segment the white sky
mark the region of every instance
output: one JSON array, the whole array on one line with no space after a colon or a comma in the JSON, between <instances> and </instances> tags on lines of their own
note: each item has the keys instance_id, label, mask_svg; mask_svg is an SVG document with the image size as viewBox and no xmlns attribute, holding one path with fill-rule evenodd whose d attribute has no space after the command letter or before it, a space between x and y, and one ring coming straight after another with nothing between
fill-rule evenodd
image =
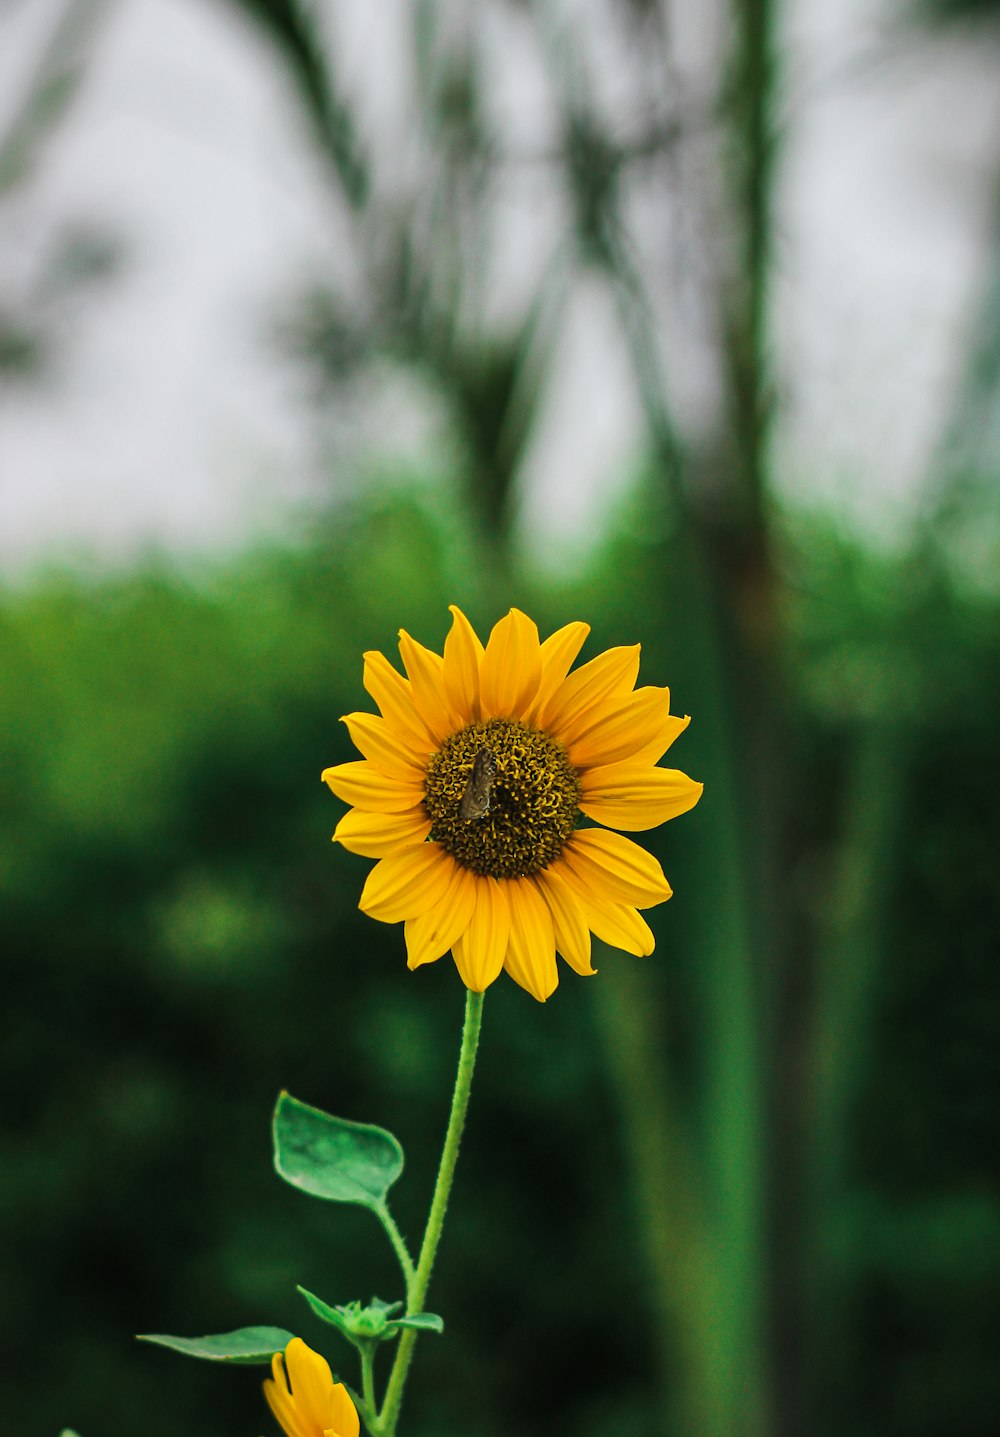
<instances>
[{"instance_id":1,"label":"white sky","mask_svg":"<svg viewBox=\"0 0 1000 1437\"><path fill-rule=\"evenodd\" d=\"M232 544L281 524L329 487L320 440L296 369L278 362L265 337L270 319L298 276L321 273L337 252L339 221L292 96L271 51L230 7L205 0L121 0L110 4L81 93L24 183L0 198L0 306L31 291L64 228L100 222L123 242L123 270L75 299L62 322L54 367L40 384L0 389L0 564L11 575L52 551L128 557L151 543L184 549ZM777 453L780 483L799 500L828 504L855 521L887 532L911 507L948 398L984 259L1000 125L1000 49L968 38L904 46L880 41L872 18L886 9L872 0L794 0L787 32L791 120L780 189L776 328L786 365ZM584 288L567 321L559 368L526 472L526 528L547 548L578 544L599 525L635 453L638 418L609 307L599 294ZM0 7L0 129L55 5L48 0ZM429 459L435 435L406 393L390 391L356 436L363 448ZM385 124L394 104L391 25L374 25L368 8L344 62Z\"/></svg>"}]
</instances>

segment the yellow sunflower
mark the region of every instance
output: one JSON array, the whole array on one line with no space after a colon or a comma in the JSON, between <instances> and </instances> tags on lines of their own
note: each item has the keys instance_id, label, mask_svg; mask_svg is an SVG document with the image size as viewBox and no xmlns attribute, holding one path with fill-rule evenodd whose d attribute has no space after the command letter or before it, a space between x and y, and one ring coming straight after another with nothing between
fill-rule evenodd
<instances>
[{"instance_id":1,"label":"yellow sunflower","mask_svg":"<svg viewBox=\"0 0 1000 1437\"><path fill-rule=\"evenodd\" d=\"M263 1385L265 1396L273 1414L288 1437L359 1437L360 1423L354 1404L346 1388L334 1382L328 1363L301 1339L293 1337L283 1353L276 1353L272 1360L273 1379L266 1379Z\"/></svg>"},{"instance_id":2,"label":"yellow sunflower","mask_svg":"<svg viewBox=\"0 0 1000 1437\"><path fill-rule=\"evenodd\" d=\"M328 768L322 776L337 797L351 805L333 838L354 853L379 860L364 885L359 907L375 920L404 923L409 967L434 961L450 950L466 987L480 993L504 970L541 1002L558 985L557 952L579 974L591 974L591 935L639 956L653 952L654 937L639 912L672 896L659 863L638 844L611 829L645 831L694 807L704 787L679 771L656 764L690 720L669 712L669 689L636 687L640 646L613 648L570 672L590 628L582 622L569 623L541 643L536 625L516 608L494 626L485 649L464 614L452 605L453 623L440 657L400 631L404 678L379 651L365 653L364 685L382 714L354 713L342 719L364 759ZM585 818L608 828L580 826Z\"/></svg>"}]
</instances>

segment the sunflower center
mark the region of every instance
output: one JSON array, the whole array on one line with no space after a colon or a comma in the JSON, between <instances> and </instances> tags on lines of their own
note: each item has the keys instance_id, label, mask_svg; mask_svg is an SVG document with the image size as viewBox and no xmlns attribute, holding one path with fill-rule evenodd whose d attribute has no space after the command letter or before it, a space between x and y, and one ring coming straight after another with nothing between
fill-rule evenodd
<instances>
[{"instance_id":1,"label":"sunflower center","mask_svg":"<svg viewBox=\"0 0 1000 1437\"><path fill-rule=\"evenodd\" d=\"M517 720L496 718L471 725L447 738L427 766L424 804L432 823L431 837L460 863L482 877L513 878L529 876L547 867L561 852L576 823L581 790L578 778L562 745L544 733Z\"/></svg>"}]
</instances>

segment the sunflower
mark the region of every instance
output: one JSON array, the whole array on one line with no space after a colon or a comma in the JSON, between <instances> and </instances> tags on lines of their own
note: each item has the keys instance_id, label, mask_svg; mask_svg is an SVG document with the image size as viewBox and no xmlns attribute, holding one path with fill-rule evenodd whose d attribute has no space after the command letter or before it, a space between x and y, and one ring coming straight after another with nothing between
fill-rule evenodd
<instances>
[{"instance_id":1,"label":"sunflower","mask_svg":"<svg viewBox=\"0 0 1000 1437\"><path fill-rule=\"evenodd\" d=\"M328 1363L301 1339L293 1337L283 1353L276 1353L272 1360L273 1379L264 1380L264 1393L273 1414L288 1437L358 1437L360 1426L357 1411L345 1386L334 1382Z\"/></svg>"},{"instance_id":2,"label":"sunflower","mask_svg":"<svg viewBox=\"0 0 1000 1437\"><path fill-rule=\"evenodd\" d=\"M656 859L619 831L647 830L694 807L704 787L677 770L657 767L658 761L690 721L669 712L669 689L637 687L640 646L613 648L570 672L590 628L584 622L569 623L541 643L536 625L516 608L494 626L485 649L463 613L452 605L453 622L440 657L400 631L404 678L379 651L364 654L364 686L382 714L352 713L342 719L363 759L330 767L321 775L337 797L350 805L333 838L354 853L379 860L367 878L358 906L379 922L404 922L408 964L413 969L451 952L465 986L481 993L503 970L542 1002L558 985L557 952L578 974L591 974L591 935L638 956L653 952L654 936L638 911L670 899L671 890Z\"/></svg>"}]
</instances>

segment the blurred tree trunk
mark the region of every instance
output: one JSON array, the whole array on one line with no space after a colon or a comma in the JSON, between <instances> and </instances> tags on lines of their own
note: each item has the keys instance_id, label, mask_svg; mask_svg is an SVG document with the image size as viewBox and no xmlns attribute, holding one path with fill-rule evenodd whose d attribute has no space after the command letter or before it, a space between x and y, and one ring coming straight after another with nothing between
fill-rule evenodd
<instances>
[{"instance_id":1,"label":"blurred tree trunk","mask_svg":"<svg viewBox=\"0 0 1000 1437\"><path fill-rule=\"evenodd\" d=\"M782 782L789 755L781 753L783 648L767 496L768 352L766 324L771 237L773 21L771 0L732 0L734 51L722 111L725 120L723 178L734 239L717 275L717 312L727 411L721 414L712 474L704 474L693 455L684 453L678 475L678 445L658 445L676 522L663 612L675 611L678 591L686 595L687 649L698 669L702 737L708 741L713 782L701 821L710 868L718 885L712 910L704 916L699 962L704 984L704 1095L700 1126L705 1144L700 1207L705 1233L703 1280L676 1318L685 1350L698 1346L707 1359L689 1375L708 1389L690 1408L703 1414L699 1433L800 1433L799 1354L787 1344L782 1276L787 1248L768 1247L765 1228L779 1176L788 1173L787 1122L774 1093L782 1091L780 1056L765 1066L764 1049L774 1052L768 1015L785 978L778 914L783 839ZM672 432L664 383L639 382L653 438ZM645 999L636 996L631 1019L641 1030ZM648 352L633 344L638 369L648 369ZM660 1222L672 1222L667 1188ZM667 1166L667 1137L659 1165Z\"/></svg>"}]
</instances>

